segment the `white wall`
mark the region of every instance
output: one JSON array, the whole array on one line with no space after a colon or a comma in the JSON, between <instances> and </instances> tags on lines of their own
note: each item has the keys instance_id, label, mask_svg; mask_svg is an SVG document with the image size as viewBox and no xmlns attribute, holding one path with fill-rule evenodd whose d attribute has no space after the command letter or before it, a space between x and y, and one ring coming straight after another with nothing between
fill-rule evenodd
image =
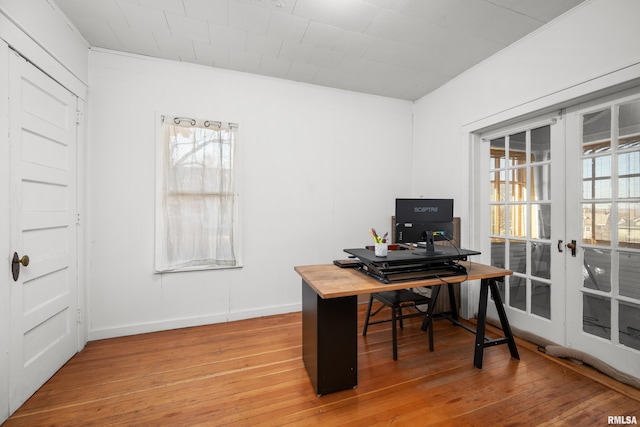
<instances>
[{"instance_id":1,"label":"white wall","mask_svg":"<svg viewBox=\"0 0 640 427\"><path fill-rule=\"evenodd\" d=\"M411 183L412 103L240 73L95 49L90 55L89 138L91 142L88 155L89 257L90 338L97 338L300 310L300 279L292 268L297 265L327 263L346 256L341 249L369 244L368 228L388 230L396 196L409 196ZM156 120L158 114L171 114L239 123L239 136L244 267L240 269L163 274L153 274Z\"/></svg>"},{"instance_id":2,"label":"white wall","mask_svg":"<svg viewBox=\"0 0 640 427\"><path fill-rule=\"evenodd\" d=\"M640 0L590 0L471 69L415 103L413 194L437 197L454 196L455 210L462 220L463 244L468 245L471 222L470 207L473 186L471 172L469 132L515 117L554 106L565 105L572 100L592 92L639 77L640 51L640 26L636 23L640 13Z\"/></svg>"}]
</instances>

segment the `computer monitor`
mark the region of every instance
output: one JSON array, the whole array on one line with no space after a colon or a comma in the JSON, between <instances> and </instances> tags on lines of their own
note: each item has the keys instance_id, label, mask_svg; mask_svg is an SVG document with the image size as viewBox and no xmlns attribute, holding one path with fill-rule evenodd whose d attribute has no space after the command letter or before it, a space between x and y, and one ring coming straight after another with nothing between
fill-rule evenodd
<instances>
[{"instance_id":1,"label":"computer monitor","mask_svg":"<svg viewBox=\"0 0 640 427\"><path fill-rule=\"evenodd\" d=\"M453 199L434 199L402 198L396 200L395 225L395 241L398 243L412 243L425 242L427 255L436 253L434 247L434 241L439 240L451 240L453 237Z\"/></svg>"}]
</instances>

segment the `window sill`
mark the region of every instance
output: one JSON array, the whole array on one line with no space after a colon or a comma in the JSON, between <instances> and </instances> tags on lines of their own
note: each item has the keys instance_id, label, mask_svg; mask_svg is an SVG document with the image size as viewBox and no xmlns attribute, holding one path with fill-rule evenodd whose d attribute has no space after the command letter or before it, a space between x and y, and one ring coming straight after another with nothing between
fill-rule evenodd
<instances>
[{"instance_id":1,"label":"window sill","mask_svg":"<svg viewBox=\"0 0 640 427\"><path fill-rule=\"evenodd\" d=\"M154 273L157 274L176 273L197 271L218 270L238 269L243 268L243 264L239 264L232 266L199 266L177 267L172 269L160 270L155 269Z\"/></svg>"}]
</instances>

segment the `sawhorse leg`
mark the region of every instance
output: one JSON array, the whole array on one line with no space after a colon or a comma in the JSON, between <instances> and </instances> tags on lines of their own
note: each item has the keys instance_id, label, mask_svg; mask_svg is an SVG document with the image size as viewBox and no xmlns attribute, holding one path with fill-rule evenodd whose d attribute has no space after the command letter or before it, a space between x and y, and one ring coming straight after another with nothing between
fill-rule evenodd
<instances>
[{"instance_id":1,"label":"sawhorse leg","mask_svg":"<svg viewBox=\"0 0 640 427\"><path fill-rule=\"evenodd\" d=\"M481 279L480 298L479 305L474 358L474 366L482 370L483 352L485 347L503 344L507 344L512 357L519 360L519 356L515 342L495 279ZM486 319L486 314L489 290L496 306L505 337L501 339L491 340L485 341Z\"/></svg>"},{"instance_id":2,"label":"sawhorse leg","mask_svg":"<svg viewBox=\"0 0 640 427\"><path fill-rule=\"evenodd\" d=\"M458 321L459 320L458 315L458 308L456 300L454 285L454 283L447 283L448 287L448 296L449 300L451 317L454 321Z\"/></svg>"}]
</instances>

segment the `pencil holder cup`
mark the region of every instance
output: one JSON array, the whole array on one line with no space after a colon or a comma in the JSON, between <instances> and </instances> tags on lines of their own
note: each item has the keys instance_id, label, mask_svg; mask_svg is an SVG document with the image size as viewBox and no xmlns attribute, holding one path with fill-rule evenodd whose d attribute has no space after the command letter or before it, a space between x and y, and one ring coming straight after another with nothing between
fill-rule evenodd
<instances>
[{"instance_id":1,"label":"pencil holder cup","mask_svg":"<svg viewBox=\"0 0 640 427\"><path fill-rule=\"evenodd\" d=\"M375 243L375 255L378 257L386 257L388 253L388 244L386 243Z\"/></svg>"}]
</instances>

